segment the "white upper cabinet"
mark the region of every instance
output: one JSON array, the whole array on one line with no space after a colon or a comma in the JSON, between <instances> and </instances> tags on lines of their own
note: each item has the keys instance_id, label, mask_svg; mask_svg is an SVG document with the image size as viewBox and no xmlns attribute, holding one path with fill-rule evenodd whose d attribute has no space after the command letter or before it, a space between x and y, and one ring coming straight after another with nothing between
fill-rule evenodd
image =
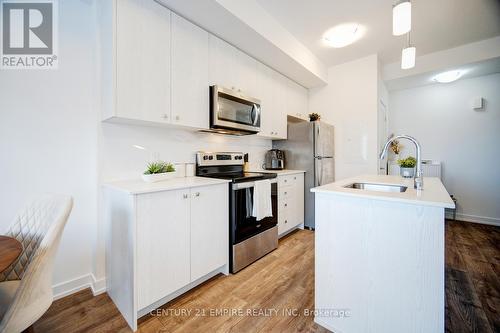
<instances>
[{"instance_id":1,"label":"white upper cabinet","mask_svg":"<svg viewBox=\"0 0 500 333\"><path fill-rule=\"evenodd\" d=\"M257 95L257 61L228 43L210 34L209 39L209 79L210 85L218 85L255 98L260 99Z\"/></svg>"},{"instance_id":2,"label":"white upper cabinet","mask_svg":"<svg viewBox=\"0 0 500 333\"><path fill-rule=\"evenodd\" d=\"M287 79L288 92L287 105L287 113L290 115L301 119L308 120L308 93L307 89L303 87L291 80Z\"/></svg>"},{"instance_id":3,"label":"white upper cabinet","mask_svg":"<svg viewBox=\"0 0 500 333\"><path fill-rule=\"evenodd\" d=\"M168 122L170 117L170 82L171 72L170 61L171 49L170 28L171 12L156 2L148 0L128 0L116 2L116 108L111 115L116 117L156 122Z\"/></svg>"},{"instance_id":4,"label":"white upper cabinet","mask_svg":"<svg viewBox=\"0 0 500 333\"><path fill-rule=\"evenodd\" d=\"M235 66L236 48L235 48L229 44L213 35L209 35L209 85L217 85L232 89L236 89L236 79L235 81L236 71Z\"/></svg>"},{"instance_id":5,"label":"white upper cabinet","mask_svg":"<svg viewBox=\"0 0 500 333\"><path fill-rule=\"evenodd\" d=\"M287 135L286 120L287 122L284 104L280 99L283 96L284 92L279 76L275 71L263 64L258 63L257 68L257 95L261 102L261 130L258 135L263 137L275 139L286 139Z\"/></svg>"},{"instance_id":6,"label":"white upper cabinet","mask_svg":"<svg viewBox=\"0 0 500 333\"><path fill-rule=\"evenodd\" d=\"M172 12L172 123L174 124L205 129L209 127L209 83L208 72L209 68L208 59L208 45L209 33Z\"/></svg>"},{"instance_id":7,"label":"white upper cabinet","mask_svg":"<svg viewBox=\"0 0 500 333\"><path fill-rule=\"evenodd\" d=\"M244 95L260 99L260 96L258 96L257 87L257 61L251 57L239 50L236 50L235 65L235 85L238 91Z\"/></svg>"}]
</instances>

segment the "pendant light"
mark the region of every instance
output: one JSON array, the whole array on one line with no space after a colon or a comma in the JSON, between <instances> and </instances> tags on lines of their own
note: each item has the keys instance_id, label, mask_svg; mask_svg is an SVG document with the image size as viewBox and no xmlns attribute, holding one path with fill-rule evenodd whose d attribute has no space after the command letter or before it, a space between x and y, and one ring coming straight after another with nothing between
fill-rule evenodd
<instances>
[{"instance_id":1,"label":"pendant light","mask_svg":"<svg viewBox=\"0 0 500 333\"><path fill-rule=\"evenodd\" d=\"M408 33L407 36L407 47L402 50L401 67L403 69L410 69L414 67L415 67L416 57L416 47L412 46L411 44L410 37L410 33Z\"/></svg>"},{"instance_id":2,"label":"pendant light","mask_svg":"<svg viewBox=\"0 0 500 333\"><path fill-rule=\"evenodd\" d=\"M408 0L404 0L399 2L393 6L393 35L398 36L408 33L411 29L411 2Z\"/></svg>"}]
</instances>

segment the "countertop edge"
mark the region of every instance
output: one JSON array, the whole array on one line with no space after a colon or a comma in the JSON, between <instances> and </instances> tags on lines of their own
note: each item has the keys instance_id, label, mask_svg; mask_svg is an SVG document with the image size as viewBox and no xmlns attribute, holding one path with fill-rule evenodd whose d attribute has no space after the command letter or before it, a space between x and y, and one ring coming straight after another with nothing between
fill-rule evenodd
<instances>
[{"instance_id":1,"label":"countertop edge","mask_svg":"<svg viewBox=\"0 0 500 333\"><path fill-rule=\"evenodd\" d=\"M339 192L341 191L315 189L313 188L310 192L316 193L332 195L346 196L351 197L356 197L364 199L370 199L382 201L388 201L396 203L402 203L416 205L425 206L429 206L454 209L454 205L447 203L443 202L431 201L423 201L401 198L389 197L372 194L365 193L361 193Z\"/></svg>"},{"instance_id":2,"label":"countertop edge","mask_svg":"<svg viewBox=\"0 0 500 333\"><path fill-rule=\"evenodd\" d=\"M231 180L197 177L184 177L185 180L196 181L191 183L175 183L167 184L174 180L167 180L154 183L150 183L144 182L141 184L141 180L136 180L136 179L120 181L102 182L100 187L108 188L124 192L132 195L167 191L206 186L224 184L230 183ZM129 188L124 184L119 183L132 182L136 182L142 186L152 185L152 188L137 189ZM178 181L183 178L174 178ZM197 180L200 183L196 183Z\"/></svg>"}]
</instances>

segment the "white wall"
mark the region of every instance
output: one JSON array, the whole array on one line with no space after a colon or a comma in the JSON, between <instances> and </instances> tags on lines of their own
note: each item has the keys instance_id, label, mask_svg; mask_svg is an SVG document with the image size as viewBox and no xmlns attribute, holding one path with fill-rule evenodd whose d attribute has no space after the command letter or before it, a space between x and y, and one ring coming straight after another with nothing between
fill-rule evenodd
<instances>
[{"instance_id":1,"label":"white wall","mask_svg":"<svg viewBox=\"0 0 500 333\"><path fill-rule=\"evenodd\" d=\"M378 90L378 59L376 55L370 56L329 68L328 75L328 86L319 88L311 89L309 95L309 112L316 112L322 115L322 120L335 126L335 153L336 159L335 178L338 180L362 174L376 174L378 170L377 118Z\"/></svg>"},{"instance_id":2,"label":"white wall","mask_svg":"<svg viewBox=\"0 0 500 333\"><path fill-rule=\"evenodd\" d=\"M94 84L96 80L95 61L96 44L93 5L91 1L59 1L59 70L0 70L0 233L4 233L17 213L24 205L29 197L33 197L40 193L51 192L70 194L75 198L74 207L64 233L55 263L54 285L81 278L55 290L60 291L89 280L95 237L97 210L97 116L95 98L96 89Z\"/></svg>"},{"instance_id":3,"label":"white wall","mask_svg":"<svg viewBox=\"0 0 500 333\"><path fill-rule=\"evenodd\" d=\"M467 220L500 224L500 144L500 73L469 79L464 79L448 84L437 84L411 89L390 92L389 124L390 131L399 134L407 134L416 137L422 145L423 158L443 161L443 182L450 194L454 194L458 200L458 218ZM483 97L486 101L485 111L473 111L470 105L472 100L477 97ZM408 143L402 142L408 148L412 147ZM414 153L413 149L402 154Z\"/></svg>"}]
</instances>

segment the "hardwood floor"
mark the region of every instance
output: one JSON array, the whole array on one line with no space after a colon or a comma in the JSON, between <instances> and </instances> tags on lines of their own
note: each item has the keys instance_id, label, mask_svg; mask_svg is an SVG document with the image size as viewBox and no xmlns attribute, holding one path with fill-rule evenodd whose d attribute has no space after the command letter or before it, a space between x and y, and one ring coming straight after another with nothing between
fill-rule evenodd
<instances>
[{"instance_id":1,"label":"hardwood floor","mask_svg":"<svg viewBox=\"0 0 500 333\"><path fill-rule=\"evenodd\" d=\"M314 308L314 237L311 231L298 231L281 240L278 249L240 272L230 277L218 276L162 307L157 315L141 317L138 332L329 332L313 322L313 316L303 316L305 310ZM500 332L500 283L499 278L500 228L460 222L447 222L446 229L446 332ZM124 320L106 294L93 297L90 290L85 290L55 302L44 316L34 326L35 332L131 332ZM286 315L285 310L297 310L300 315ZM268 313L246 312L268 308ZM232 309L244 309L242 313L227 313Z\"/></svg>"},{"instance_id":2,"label":"hardwood floor","mask_svg":"<svg viewBox=\"0 0 500 333\"><path fill-rule=\"evenodd\" d=\"M500 332L500 228L491 226L460 222L448 221L446 225L446 306L446 331L455 333L466 332Z\"/></svg>"}]
</instances>

